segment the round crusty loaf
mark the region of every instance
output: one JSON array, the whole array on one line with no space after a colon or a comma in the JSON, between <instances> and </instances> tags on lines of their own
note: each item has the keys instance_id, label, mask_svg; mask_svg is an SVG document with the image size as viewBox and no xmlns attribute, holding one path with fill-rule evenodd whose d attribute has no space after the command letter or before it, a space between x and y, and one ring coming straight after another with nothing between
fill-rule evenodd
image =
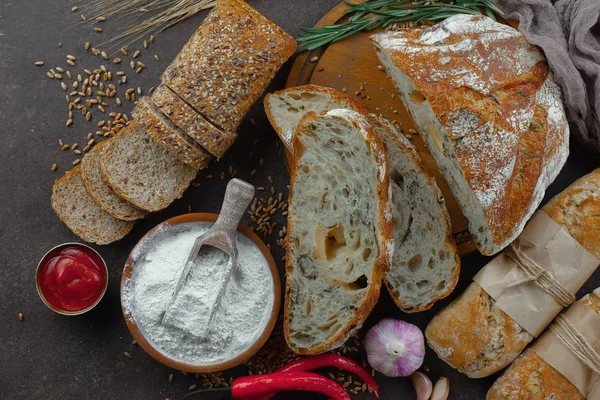
<instances>
[{"instance_id":1,"label":"round crusty loaf","mask_svg":"<svg viewBox=\"0 0 600 400\"><path fill-rule=\"evenodd\" d=\"M85 241L101 245L105 245L121 239L130 232L135 222L122 221L113 217L97 205L87 193L80 175L80 166L76 166L53 184L51 200L52 207L56 214L71 231Z\"/></svg>"},{"instance_id":2,"label":"round crusty loaf","mask_svg":"<svg viewBox=\"0 0 600 400\"><path fill-rule=\"evenodd\" d=\"M129 125L107 144L100 165L103 179L114 192L137 207L148 212L160 211L182 196L183 192L187 189L197 173L195 169L183 164L179 160L172 156L150 137L138 123L134 122Z\"/></svg>"},{"instance_id":3,"label":"round crusty loaf","mask_svg":"<svg viewBox=\"0 0 600 400\"><path fill-rule=\"evenodd\" d=\"M264 106L268 119L275 130L286 147L291 151L292 147L293 132L304 115L310 111L319 113L335 109L350 109L364 115L369 113L368 108L361 102L343 93L331 88L311 84L289 88L265 95Z\"/></svg>"},{"instance_id":4,"label":"round crusty loaf","mask_svg":"<svg viewBox=\"0 0 600 400\"><path fill-rule=\"evenodd\" d=\"M369 114L367 119L385 145L389 168L390 183L392 190L394 233L394 252L390 269L385 272L385 282L389 292L396 303L404 312L419 312L431 308L436 301L449 295L455 288L460 272L460 262L452 235L449 216L441 193L436 183L422 163L416 151L405 137L387 120L374 114Z\"/></svg>"},{"instance_id":5,"label":"round crusty loaf","mask_svg":"<svg viewBox=\"0 0 600 400\"><path fill-rule=\"evenodd\" d=\"M103 155L103 149L111 139L95 144L93 149L82 159L81 166L81 178L88 194L99 206L115 218L126 221L132 221L140 219L144 217L146 213L120 197L105 183L102 177L100 165L100 161Z\"/></svg>"},{"instance_id":6,"label":"round crusty loaf","mask_svg":"<svg viewBox=\"0 0 600 400\"><path fill-rule=\"evenodd\" d=\"M494 300L474 281L463 294L436 315L429 324L425 332L429 345L441 359L471 378L479 378L489 376L510 364L534 338L496 306ZM598 214L600 207L600 168L579 179L555 197L542 210L557 223L566 227L569 233L589 252L600 259L600 223L593 216Z\"/></svg>"},{"instance_id":7,"label":"round crusty loaf","mask_svg":"<svg viewBox=\"0 0 600 400\"><path fill-rule=\"evenodd\" d=\"M493 255L515 240L542 200L547 187L557 176L567 158L569 130L559 86L555 83L539 48L528 43L525 37L515 29L486 17L461 14L447 19L433 26L398 32L388 31L372 35L375 50L424 136L428 146L468 222L469 229L481 254Z\"/></svg>"},{"instance_id":8,"label":"round crusty loaf","mask_svg":"<svg viewBox=\"0 0 600 400\"><path fill-rule=\"evenodd\" d=\"M350 110L334 110L324 114L309 113L299 124L294 137L294 157L291 179L288 227L288 246L284 324L285 338L291 349L300 354L316 354L338 347L350 336L360 328L378 300L383 269L387 269L393 248L390 190L385 151L383 145L364 117Z\"/></svg>"},{"instance_id":9,"label":"round crusty loaf","mask_svg":"<svg viewBox=\"0 0 600 400\"><path fill-rule=\"evenodd\" d=\"M532 349L527 349L522 355L518 357L497 381L493 385L488 392L486 398L488 400L519 399L538 400L581 400L585 398L570 381L547 363ZM582 297L579 303L591 308L600 315L600 299L595 292Z\"/></svg>"}]
</instances>

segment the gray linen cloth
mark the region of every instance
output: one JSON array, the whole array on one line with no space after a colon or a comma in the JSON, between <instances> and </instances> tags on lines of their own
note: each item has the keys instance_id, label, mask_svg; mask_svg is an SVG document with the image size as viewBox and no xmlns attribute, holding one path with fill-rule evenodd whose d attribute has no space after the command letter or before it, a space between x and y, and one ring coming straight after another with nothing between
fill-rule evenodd
<instances>
[{"instance_id":1,"label":"gray linen cloth","mask_svg":"<svg viewBox=\"0 0 600 400\"><path fill-rule=\"evenodd\" d=\"M572 134L591 150L600 152L600 0L492 0L505 13L504 17L519 20L519 29L531 43L542 48L557 82L562 88Z\"/></svg>"}]
</instances>

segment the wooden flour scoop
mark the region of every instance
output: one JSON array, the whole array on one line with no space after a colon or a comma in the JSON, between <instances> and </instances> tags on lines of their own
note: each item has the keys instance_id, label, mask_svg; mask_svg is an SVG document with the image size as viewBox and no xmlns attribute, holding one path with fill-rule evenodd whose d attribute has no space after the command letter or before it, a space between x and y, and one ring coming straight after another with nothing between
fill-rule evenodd
<instances>
[{"instance_id":1,"label":"wooden flour scoop","mask_svg":"<svg viewBox=\"0 0 600 400\"><path fill-rule=\"evenodd\" d=\"M161 323L164 323L166 316L181 290L184 287L191 270L196 265L195 261L202 246L210 246L220 249L228 255L229 259L224 272L220 280L216 298L209 309L209 317L203 331L198 336L201 340L205 338L221 301L233 270L237 267L238 261L237 238L236 240L237 227L246 209L254 196L255 190L252 185L241 180L234 178L228 183L220 213L216 222L210 229L196 239L174 291L171 300L162 317Z\"/></svg>"}]
</instances>

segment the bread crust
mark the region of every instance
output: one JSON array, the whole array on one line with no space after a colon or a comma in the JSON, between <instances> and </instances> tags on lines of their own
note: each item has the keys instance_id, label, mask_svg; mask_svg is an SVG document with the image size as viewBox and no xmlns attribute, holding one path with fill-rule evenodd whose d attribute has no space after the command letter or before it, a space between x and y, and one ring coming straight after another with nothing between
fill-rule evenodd
<instances>
[{"instance_id":1,"label":"bread crust","mask_svg":"<svg viewBox=\"0 0 600 400\"><path fill-rule=\"evenodd\" d=\"M568 153L568 126L559 87L552 81L547 64L540 50L529 43L517 30L482 16L456 15L430 28L376 34L372 38L377 50L389 55L396 67L403 71L419 90L413 95L428 101L437 119L445 131L444 140L433 137L428 133L424 135L438 160L441 153L455 157L462 174L481 205L491 238L491 243L484 243L482 234L469 225L478 248L484 255L493 255L513 241L518 235L543 198L545 189L554 179L564 164ZM446 170L445 175L459 203L465 208L456 184L451 181ZM410 100L403 95L403 101L408 104ZM413 107L407 104L414 115Z\"/></svg>"},{"instance_id":2,"label":"bread crust","mask_svg":"<svg viewBox=\"0 0 600 400\"><path fill-rule=\"evenodd\" d=\"M534 338L495 305L495 301L476 283L472 282L464 293L436 315L426 328L425 333L430 346L442 360L472 378L486 377L507 366ZM600 168L580 178L562 192L550 200L542 210L558 224L565 227L574 238L590 253L600 259L600 224L592 215L597 215L600 208ZM482 359L480 355L491 341L498 327L502 327L504 340L501 350L501 355L492 360ZM488 318L489 313L498 316L492 327Z\"/></svg>"},{"instance_id":3,"label":"bread crust","mask_svg":"<svg viewBox=\"0 0 600 400\"><path fill-rule=\"evenodd\" d=\"M99 207L87 194L80 175L80 166L76 166L60 178L54 182L51 198L51 204L54 211L58 218L75 234L86 242L95 243L99 245L105 245L121 239L133 229L134 222L118 220ZM72 208L62 205L64 199L60 197L59 190L64 185L74 185L77 195L77 199L65 199L68 201L76 202L76 207L81 207L92 208L91 212L100 213L100 218L106 218L106 221L100 221L88 220L84 221L72 219ZM113 232L101 231L101 227L95 223L107 224L113 224Z\"/></svg>"},{"instance_id":4,"label":"bread crust","mask_svg":"<svg viewBox=\"0 0 600 400\"><path fill-rule=\"evenodd\" d=\"M288 139L283 131L283 129L271 111L270 103L275 96L284 96L296 93L302 93L321 94L329 97L337 103L346 106L344 107L335 107L338 108L345 108L350 109L364 115L369 114L369 109L361 102L347 95L332 88L312 84L302 85L302 86L287 88L282 90L267 94L264 100L264 108L268 119L283 143L291 151L293 150L292 141Z\"/></svg>"},{"instance_id":5,"label":"bread crust","mask_svg":"<svg viewBox=\"0 0 600 400\"><path fill-rule=\"evenodd\" d=\"M92 150L82 159L81 166L81 170L80 174L88 195L105 211L110 214L115 218L125 221L134 221L145 217L147 213L139 209L120 197L113 191L114 197L109 199L98 198L100 194L95 191L95 185L106 185L108 190L111 190L101 177L101 183L94 182L87 168L96 168L100 169L100 162L96 161L94 166L90 166L91 157L96 157L101 158L103 150L112 139L108 139L96 144ZM101 174L102 171L97 172Z\"/></svg>"},{"instance_id":6,"label":"bread crust","mask_svg":"<svg viewBox=\"0 0 600 400\"><path fill-rule=\"evenodd\" d=\"M132 114L138 123L145 128L147 134L160 144L173 156L185 164L197 170L203 169L208 166L213 157L208 152L199 146L189 142L183 133L175 126L170 126L164 123L163 118L168 118L159 110L155 110L149 97L143 97L132 112Z\"/></svg>"},{"instance_id":7,"label":"bread crust","mask_svg":"<svg viewBox=\"0 0 600 400\"><path fill-rule=\"evenodd\" d=\"M460 273L460 259L457 253L457 248L455 240L453 239L450 218L444 202L442 194L434 179L425 167L415 149L401 140L398 133L390 123L381 117L374 114L369 114L367 118L370 123L381 127L389 132L389 136L394 142L398 149L411 159L416 168L417 167L429 184L439 202L442 216L441 220L436 222L443 226L446 233L446 238L444 244L454 255L456 266L453 271L450 284L445 291L433 296L429 302L420 307L411 307L403 302L396 289L393 288L389 282L386 275L384 275L384 281L391 296L394 301L404 312L413 313L424 311L431 308L435 302L446 297L452 293L458 281ZM392 264L390 268L395 268Z\"/></svg>"},{"instance_id":8,"label":"bread crust","mask_svg":"<svg viewBox=\"0 0 600 400\"><path fill-rule=\"evenodd\" d=\"M369 289L362 303L362 307L355 311L354 317L341 328L335 335L325 342L311 348L298 348L292 344L289 326L292 318L291 309L291 298L290 294L291 286L290 278L293 267L291 261L293 253L288 254L286 262L286 283L284 321L284 335L289 347L298 354L317 354L325 352L340 346L360 328L378 301L383 272L389 268L391 255L393 251L393 223L389 212L391 207L390 188L387 161L383 144L379 138L365 120L361 120L359 114L348 110L336 110L320 114L310 112L304 117L299 126L306 122L317 119L322 116L335 116L346 119L361 132L366 143L373 151L377 160L378 170L377 195L380 200L378 209L380 261L374 264ZM300 158L300 154L294 154L292 167L289 203L293 204L294 192L293 187L298 172L297 167ZM294 137L294 146L296 149L300 142L299 135L300 128L295 130ZM290 218L288 218L288 232L293 231ZM290 236L288 233L288 252L292 251L289 246Z\"/></svg>"},{"instance_id":9,"label":"bread crust","mask_svg":"<svg viewBox=\"0 0 600 400\"><path fill-rule=\"evenodd\" d=\"M162 82L170 88L201 114L226 132L235 132L254 103L258 100L281 66L296 51L296 43L294 39L243 0L218 0L216 5L174 60L163 73Z\"/></svg>"},{"instance_id":10,"label":"bread crust","mask_svg":"<svg viewBox=\"0 0 600 400\"><path fill-rule=\"evenodd\" d=\"M211 124L167 87L161 84L152 94L151 99L156 105L173 123L184 131L188 136L194 140L201 146L218 159L220 159L233 143L237 137L236 132L226 132L219 129Z\"/></svg>"}]
</instances>

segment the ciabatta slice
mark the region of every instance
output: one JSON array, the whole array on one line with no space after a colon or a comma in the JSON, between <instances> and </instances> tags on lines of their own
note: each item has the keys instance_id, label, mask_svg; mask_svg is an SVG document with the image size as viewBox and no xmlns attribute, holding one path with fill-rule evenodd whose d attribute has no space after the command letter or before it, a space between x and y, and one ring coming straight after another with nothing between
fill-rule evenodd
<instances>
[{"instance_id":1,"label":"ciabatta slice","mask_svg":"<svg viewBox=\"0 0 600 400\"><path fill-rule=\"evenodd\" d=\"M392 216L388 170L384 146L362 115L350 110L333 110L323 114L309 113L296 128L294 139L295 152L291 177L288 235L287 275L284 328L285 338L291 349L300 354L312 354L324 352L338 347L361 326L378 300L383 270L387 267L393 249Z\"/></svg>"},{"instance_id":2,"label":"ciabatta slice","mask_svg":"<svg viewBox=\"0 0 600 400\"><path fill-rule=\"evenodd\" d=\"M77 166L55 182L53 186L51 200L52 207L59 219L74 233L86 242L95 243L99 245L105 245L121 239L130 232L135 222L118 220L102 209L88 194L81 179L81 166Z\"/></svg>"},{"instance_id":3,"label":"ciabatta slice","mask_svg":"<svg viewBox=\"0 0 600 400\"><path fill-rule=\"evenodd\" d=\"M125 199L140 209L150 212L160 211L168 206L182 195L196 175L197 171L193 168L183 164L177 159L169 154L164 148L148 135L140 125L134 122L121 131L119 135L112 140L104 150L100 165L103 179L116 194Z\"/></svg>"},{"instance_id":4,"label":"ciabatta slice","mask_svg":"<svg viewBox=\"0 0 600 400\"><path fill-rule=\"evenodd\" d=\"M318 113L324 112L335 109L349 109L365 115L370 112L365 105L349 96L343 93L330 88L316 85L303 85L305 86L293 87L269 94L265 97L264 105L267 116L273 127L287 148L292 151L292 138L294 130L304 115L311 111Z\"/></svg>"},{"instance_id":5,"label":"ciabatta slice","mask_svg":"<svg viewBox=\"0 0 600 400\"><path fill-rule=\"evenodd\" d=\"M394 233L394 252L390 268L385 274L385 281L389 291L396 304L406 312L419 312L431 308L436 301L449 295L455 287L458 280L460 269L460 260L456 252L456 245L453 239L449 216L442 194L434 180L422 163L418 154L409 141L395 129L392 123L381 117L370 113L368 120L385 145L389 168L390 183L392 190Z\"/></svg>"}]
</instances>

